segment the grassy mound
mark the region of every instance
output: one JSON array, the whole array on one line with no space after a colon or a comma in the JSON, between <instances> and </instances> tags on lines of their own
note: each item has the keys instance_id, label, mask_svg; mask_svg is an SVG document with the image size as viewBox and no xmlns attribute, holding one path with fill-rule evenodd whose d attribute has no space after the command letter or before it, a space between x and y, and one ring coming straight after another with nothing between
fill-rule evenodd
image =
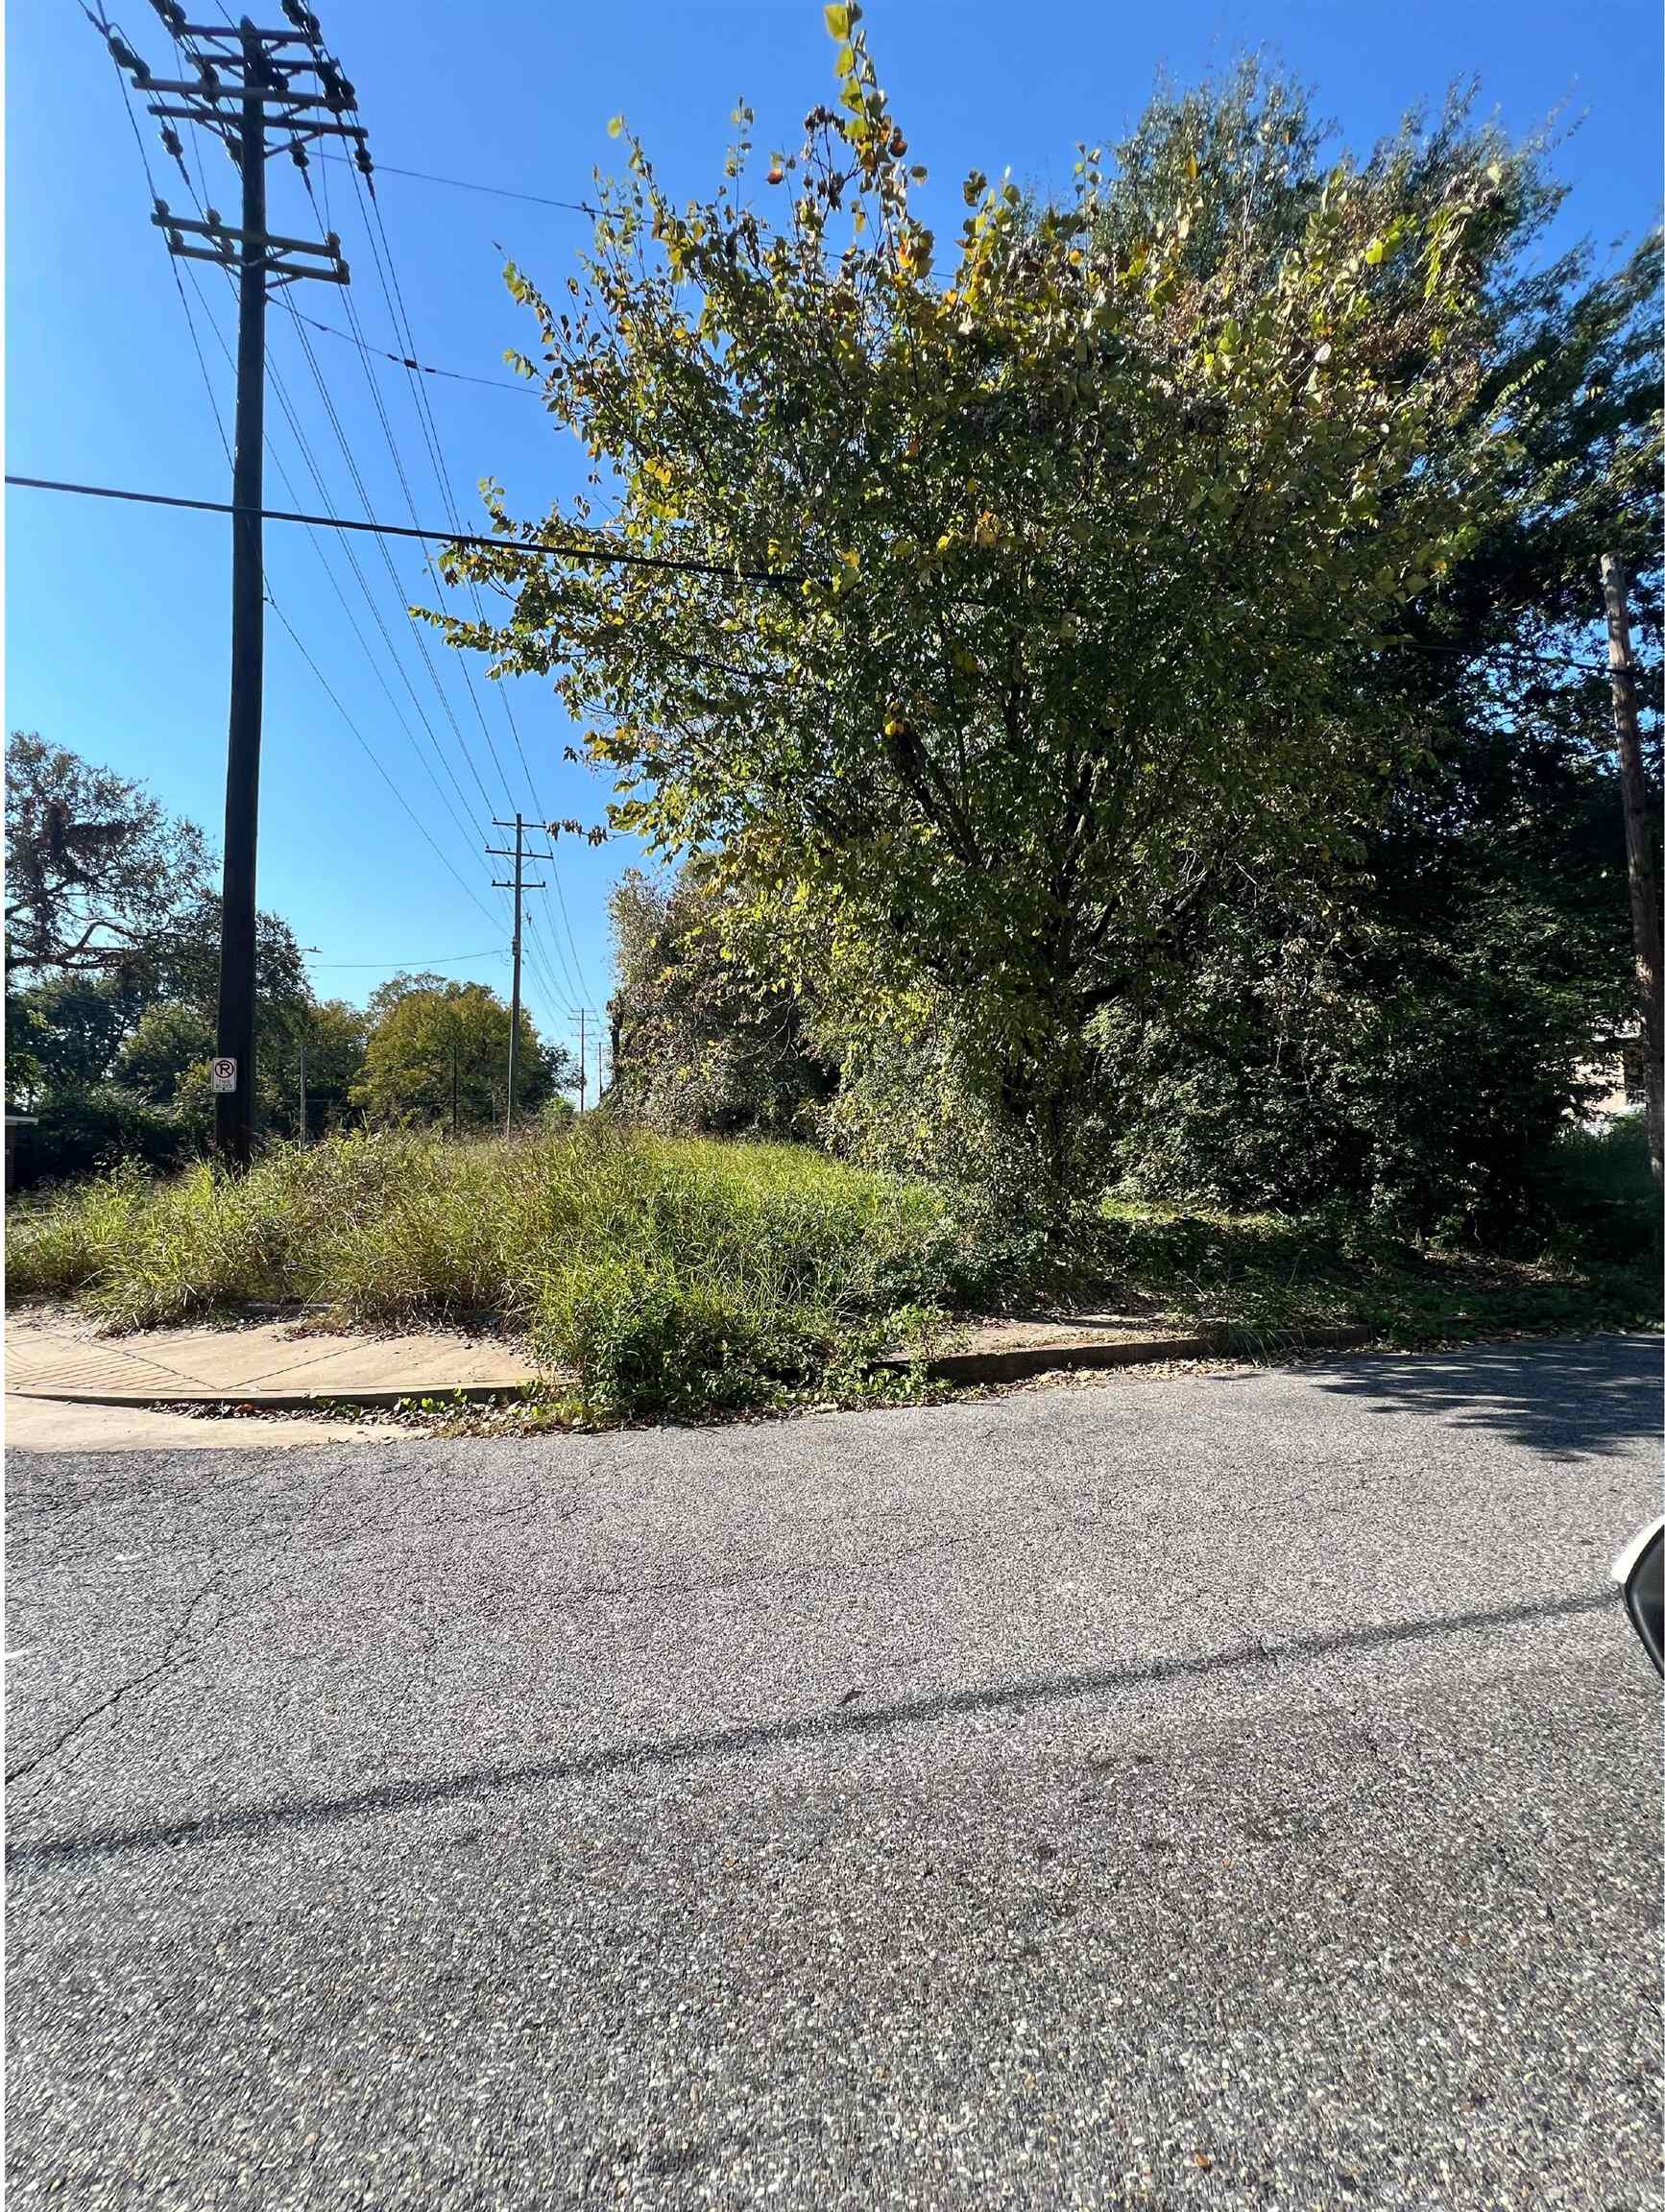
<instances>
[{"instance_id":1,"label":"grassy mound","mask_svg":"<svg viewBox=\"0 0 1665 2212\"><path fill-rule=\"evenodd\" d=\"M745 1402L772 1381L806 1382L851 1364L890 1330L897 1310L951 1303L972 1289L967 1244L945 1201L930 1190L849 1168L803 1147L664 1139L580 1123L569 1131L471 1145L390 1133L343 1135L306 1149L274 1147L237 1183L200 1166L163 1182L128 1168L14 1207L7 1227L8 1295L71 1298L118 1330L170 1324L259 1300L323 1300L348 1321L379 1324L498 1317L529 1332L545 1358L577 1373L585 1401L599 1408L644 1410Z\"/></svg>"}]
</instances>

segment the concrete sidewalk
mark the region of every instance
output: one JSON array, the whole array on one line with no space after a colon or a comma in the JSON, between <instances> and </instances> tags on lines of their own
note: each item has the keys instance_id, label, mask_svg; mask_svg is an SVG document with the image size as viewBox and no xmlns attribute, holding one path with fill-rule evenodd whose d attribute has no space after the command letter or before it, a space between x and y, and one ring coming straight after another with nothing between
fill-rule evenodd
<instances>
[{"instance_id":1,"label":"concrete sidewalk","mask_svg":"<svg viewBox=\"0 0 1665 2212\"><path fill-rule=\"evenodd\" d=\"M332 1407L383 1408L423 1398L491 1402L511 1398L539 1378L528 1347L503 1335L430 1330L395 1335L329 1331L302 1316L228 1325L152 1330L119 1337L100 1335L89 1319L70 1309L32 1307L7 1312L5 1333L7 1399L134 1408L181 1405L292 1412L326 1411ZM933 1379L963 1383L1005 1382L1070 1368L1104 1368L1266 1352L1299 1344L1310 1349L1343 1349L1363 1342L1363 1331L1324 1329L1257 1338L1220 1323L1182 1324L1164 1318L1089 1311L1054 1318L974 1320L928 1354L926 1365ZM874 1364L904 1373L913 1360L901 1351Z\"/></svg>"},{"instance_id":2,"label":"concrete sidewalk","mask_svg":"<svg viewBox=\"0 0 1665 2212\"><path fill-rule=\"evenodd\" d=\"M384 1335L325 1331L301 1318L155 1330L118 1337L100 1335L85 1316L62 1308L31 1307L6 1313L6 1397L120 1407L237 1404L269 1410L302 1410L335 1405L390 1406L402 1398L441 1397L495 1398L513 1395L537 1373L527 1351L504 1337L438 1331Z\"/></svg>"}]
</instances>

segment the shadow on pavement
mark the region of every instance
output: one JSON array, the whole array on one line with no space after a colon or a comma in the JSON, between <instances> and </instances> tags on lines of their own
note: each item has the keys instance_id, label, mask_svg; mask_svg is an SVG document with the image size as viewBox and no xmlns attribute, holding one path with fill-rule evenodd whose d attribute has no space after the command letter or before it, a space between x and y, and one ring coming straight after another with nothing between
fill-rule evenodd
<instances>
[{"instance_id":1,"label":"shadow on pavement","mask_svg":"<svg viewBox=\"0 0 1665 2212\"><path fill-rule=\"evenodd\" d=\"M846 1706L763 1723L748 1723L655 1741L639 1739L561 1759L486 1767L431 1779L395 1780L333 1797L246 1807L189 1820L115 1829L87 1829L66 1836L7 1844L6 1863L73 1862L318 1827L355 1816L425 1808L504 1788L600 1777L634 1767L678 1766L785 1743L857 1738L953 1716L1041 1707L1104 1693L1340 1652L1377 1649L1408 1642L1596 1612L1619 1613L1617 1595L1605 1590L1444 1616L1329 1631L1275 1643L1259 1640L1219 1651L926 1697L864 1709Z\"/></svg>"},{"instance_id":2,"label":"shadow on pavement","mask_svg":"<svg viewBox=\"0 0 1665 2212\"><path fill-rule=\"evenodd\" d=\"M1315 1378L1324 1390L1373 1401L1371 1412L1440 1414L1456 1427L1484 1429L1558 1461L1610 1454L1627 1443L1659 1438L1662 1423L1662 1346L1659 1337L1614 1336L1570 1341L1477 1346L1447 1354L1418 1354L1400 1359L1375 1358L1339 1365Z\"/></svg>"}]
</instances>

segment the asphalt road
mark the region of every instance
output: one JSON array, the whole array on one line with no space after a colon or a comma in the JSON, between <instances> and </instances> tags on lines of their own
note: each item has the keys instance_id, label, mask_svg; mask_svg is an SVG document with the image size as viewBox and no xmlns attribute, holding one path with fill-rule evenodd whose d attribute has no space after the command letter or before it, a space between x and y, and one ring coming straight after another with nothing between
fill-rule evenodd
<instances>
[{"instance_id":1,"label":"asphalt road","mask_svg":"<svg viewBox=\"0 0 1665 2212\"><path fill-rule=\"evenodd\" d=\"M928 1410L594 1438L12 1459L9 1508L9 2152L14 2206L646 2205L1636 2207L1659 2202L1661 1699L1605 1579L1609 1556L1659 1501L1658 1344L1616 1339L1226 1377L1138 1378Z\"/></svg>"}]
</instances>

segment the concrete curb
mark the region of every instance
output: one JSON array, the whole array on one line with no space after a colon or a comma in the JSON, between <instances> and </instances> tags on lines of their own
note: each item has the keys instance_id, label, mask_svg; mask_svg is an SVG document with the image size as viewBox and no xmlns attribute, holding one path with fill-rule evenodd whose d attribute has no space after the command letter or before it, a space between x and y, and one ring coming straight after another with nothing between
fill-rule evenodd
<instances>
[{"instance_id":1,"label":"concrete curb","mask_svg":"<svg viewBox=\"0 0 1665 2212\"><path fill-rule=\"evenodd\" d=\"M1055 1343L938 1353L926 1361L926 1374L933 1381L967 1383L1014 1381L1061 1370L1121 1368L1176 1360L1264 1356L1279 1352L1356 1349L1371 1341L1371 1333L1363 1328L1254 1331L1225 1325L1200 1333L1111 1341L1077 1339ZM528 1377L521 1381L460 1384L443 1381L423 1381L394 1386L354 1387L347 1383L327 1390L159 1388L148 1391L24 1389L6 1395L39 1402L116 1407L134 1411L167 1407L205 1407L324 1414L349 1410L385 1410L428 1400L443 1404L509 1404L525 1397L541 1379ZM899 1354L870 1361L869 1372L907 1375L916 1363Z\"/></svg>"},{"instance_id":2,"label":"concrete curb","mask_svg":"<svg viewBox=\"0 0 1665 2212\"><path fill-rule=\"evenodd\" d=\"M418 1382L393 1387L341 1387L326 1391L273 1390L211 1391L184 1388L143 1392L19 1390L6 1392L7 1397L45 1403L109 1407L136 1410L185 1407L211 1407L241 1411L294 1411L326 1414L332 1411L388 1409L424 1400L479 1405L512 1402L524 1396L532 1385L531 1379L521 1382L475 1383Z\"/></svg>"},{"instance_id":3,"label":"concrete curb","mask_svg":"<svg viewBox=\"0 0 1665 2212\"><path fill-rule=\"evenodd\" d=\"M1074 1340L1067 1342L940 1353L927 1359L924 1366L929 1379L964 1382L1014 1381L1059 1370L1120 1368L1176 1360L1264 1356L1278 1352L1359 1349L1372 1340L1372 1332L1362 1327L1255 1331L1232 1325L1196 1334L1115 1341ZM905 1357L891 1356L871 1363L876 1371L902 1374L911 1373L914 1363Z\"/></svg>"}]
</instances>

